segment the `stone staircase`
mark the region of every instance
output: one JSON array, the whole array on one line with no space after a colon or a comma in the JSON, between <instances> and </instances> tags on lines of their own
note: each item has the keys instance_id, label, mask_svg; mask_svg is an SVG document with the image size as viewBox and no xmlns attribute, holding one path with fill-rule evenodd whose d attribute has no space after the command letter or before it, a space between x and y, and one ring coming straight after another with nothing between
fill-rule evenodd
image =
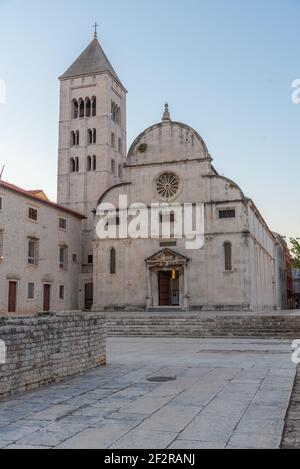
<instances>
[{"instance_id":1,"label":"stone staircase","mask_svg":"<svg viewBox=\"0 0 300 469\"><path fill-rule=\"evenodd\" d=\"M111 337L118 336L128 337L132 336L153 337L201 338L248 338L281 339L293 340L300 339L300 316L287 316L247 315L247 313L235 316L205 316L198 314L163 314L155 315L147 313L139 314L107 314L107 335Z\"/></svg>"}]
</instances>

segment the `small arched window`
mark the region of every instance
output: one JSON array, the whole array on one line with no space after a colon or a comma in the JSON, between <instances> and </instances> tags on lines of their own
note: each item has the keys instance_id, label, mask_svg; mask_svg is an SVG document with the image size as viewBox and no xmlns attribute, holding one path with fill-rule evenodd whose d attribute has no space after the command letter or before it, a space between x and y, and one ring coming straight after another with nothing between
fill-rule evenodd
<instances>
[{"instance_id":1,"label":"small arched window","mask_svg":"<svg viewBox=\"0 0 300 469\"><path fill-rule=\"evenodd\" d=\"M86 112L86 117L90 117L91 115L91 102L89 98L86 98L85 102Z\"/></svg>"},{"instance_id":2,"label":"small arched window","mask_svg":"<svg viewBox=\"0 0 300 469\"><path fill-rule=\"evenodd\" d=\"M71 158L70 163L70 170L73 174L76 170L76 163L74 158Z\"/></svg>"},{"instance_id":3,"label":"small arched window","mask_svg":"<svg viewBox=\"0 0 300 469\"><path fill-rule=\"evenodd\" d=\"M232 244L229 242L225 242L224 245L224 251L225 267L225 271L231 271L233 270L232 259Z\"/></svg>"},{"instance_id":4,"label":"small arched window","mask_svg":"<svg viewBox=\"0 0 300 469\"><path fill-rule=\"evenodd\" d=\"M110 273L111 275L115 275L116 273L116 251L113 247L110 251Z\"/></svg>"},{"instance_id":5,"label":"small arched window","mask_svg":"<svg viewBox=\"0 0 300 469\"><path fill-rule=\"evenodd\" d=\"M123 165L119 164L118 175L121 179L122 176L122 166Z\"/></svg>"},{"instance_id":6,"label":"small arched window","mask_svg":"<svg viewBox=\"0 0 300 469\"><path fill-rule=\"evenodd\" d=\"M93 136L92 131L91 129L88 129L88 144L92 144L92 140Z\"/></svg>"},{"instance_id":7,"label":"small arched window","mask_svg":"<svg viewBox=\"0 0 300 469\"><path fill-rule=\"evenodd\" d=\"M91 171L92 167L92 163L91 156L88 156L87 159L87 171Z\"/></svg>"},{"instance_id":8,"label":"small arched window","mask_svg":"<svg viewBox=\"0 0 300 469\"><path fill-rule=\"evenodd\" d=\"M114 176L115 174L115 161L113 158L111 161L111 172Z\"/></svg>"},{"instance_id":9,"label":"small arched window","mask_svg":"<svg viewBox=\"0 0 300 469\"><path fill-rule=\"evenodd\" d=\"M93 171L96 171L97 167L97 159L95 155L93 157L92 167Z\"/></svg>"},{"instance_id":10,"label":"small arched window","mask_svg":"<svg viewBox=\"0 0 300 469\"><path fill-rule=\"evenodd\" d=\"M71 134L71 146L75 146L76 144L76 135L74 131L72 131Z\"/></svg>"},{"instance_id":11,"label":"small arched window","mask_svg":"<svg viewBox=\"0 0 300 469\"><path fill-rule=\"evenodd\" d=\"M85 114L85 104L82 98L81 100L80 98L79 103L79 114L80 118L83 118Z\"/></svg>"},{"instance_id":12,"label":"small arched window","mask_svg":"<svg viewBox=\"0 0 300 469\"><path fill-rule=\"evenodd\" d=\"M91 103L92 109L92 116L95 117L97 112L96 99L95 95L93 98L92 96L92 105Z\"/></svg>"},{"instance_id":13,"label":"small arched window","mask_svg":"<svg viewBox=\"0 0 300 469\"><path fill-rule=\"evenodd\" d=\"M75 159L75 171L78 172L79 172L79 159L77 156Z\"/></svg>"},{"instance_id":14,"label":"small arched window","mask_svg":"<svg viewBox=\"0 0 300 469\"><path fill-rule=\"evenodd\" d=\"M76 132L75 145L76 145L78 146L80 142L80 134L78 129Z\"/></svg>"},{"instance_id":15,"label":"small arched window","mask_svg":"<svg viewBox=\"0 0 300 469\"><path fill-rule=\"evenodd\" d=\"M72 104L72 117L73 119L77 119L78 117L79 110L78 101L75 99L73 99Z\"/></svg>"},{"instance_id":16,"label":"small arched window","mask_svg":"<svg viewBox=\"0 0 300 469\"><path fill-rule=\"evenodd\" d=\"M96 129L93 129L92 132L92 143L95 144L96 144L97 135L96 134Z\"/></svg>"}]
</instances>

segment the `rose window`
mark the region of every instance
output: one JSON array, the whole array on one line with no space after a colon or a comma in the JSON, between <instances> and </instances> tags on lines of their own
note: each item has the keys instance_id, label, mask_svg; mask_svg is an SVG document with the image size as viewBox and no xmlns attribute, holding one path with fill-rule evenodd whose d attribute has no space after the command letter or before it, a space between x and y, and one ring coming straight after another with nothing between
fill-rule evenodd
<instances>
[{"instance_id":1,"label":"rose window","mask_svg":"<svg viewBox=\"0 0 300 469\"><path fill-rule=\"evenodd\" d=\"M160 196L161 197L165 199L171 199L177 194L179 190L180 184L179 178L174 174L170 173L163 173L157 180L156 185L157 191Z\"/></svg>"}]
</instances>

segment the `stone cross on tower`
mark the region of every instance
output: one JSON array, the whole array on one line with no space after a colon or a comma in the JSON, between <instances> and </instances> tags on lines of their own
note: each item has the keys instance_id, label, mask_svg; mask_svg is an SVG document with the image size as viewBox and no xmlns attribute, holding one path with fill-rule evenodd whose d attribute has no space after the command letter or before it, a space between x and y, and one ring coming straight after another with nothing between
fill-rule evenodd
<instances>
[{"instance_id":1,"label":"stone cross on tower","mask_svg":"<svg viewBox=\"0 0 300 469\"><path fill-rule=\"evenodd\" d=\"M95 24L93 26L95 31L94 32L94 38L97 39L98 35L97 33L99 25L98 25L96 21Z\"/></svg>"}]
</instances>

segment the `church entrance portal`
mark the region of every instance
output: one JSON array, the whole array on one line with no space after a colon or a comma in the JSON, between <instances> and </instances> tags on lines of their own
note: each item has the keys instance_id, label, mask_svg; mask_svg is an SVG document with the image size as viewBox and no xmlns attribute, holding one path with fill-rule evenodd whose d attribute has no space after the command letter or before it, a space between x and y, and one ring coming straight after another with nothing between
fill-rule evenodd
<instances>
[{"instance_id":1,"label":"church entrance portal","mask_svg":"<svg viewBox=\"0 0 300 469\"><path fill-rule=\"evenodd\" d=\"M180 306L179 277L179 271L173 270L175 271L162 271L158 273L159 293L159 306Z\"/></svg>"}]
</instances>

